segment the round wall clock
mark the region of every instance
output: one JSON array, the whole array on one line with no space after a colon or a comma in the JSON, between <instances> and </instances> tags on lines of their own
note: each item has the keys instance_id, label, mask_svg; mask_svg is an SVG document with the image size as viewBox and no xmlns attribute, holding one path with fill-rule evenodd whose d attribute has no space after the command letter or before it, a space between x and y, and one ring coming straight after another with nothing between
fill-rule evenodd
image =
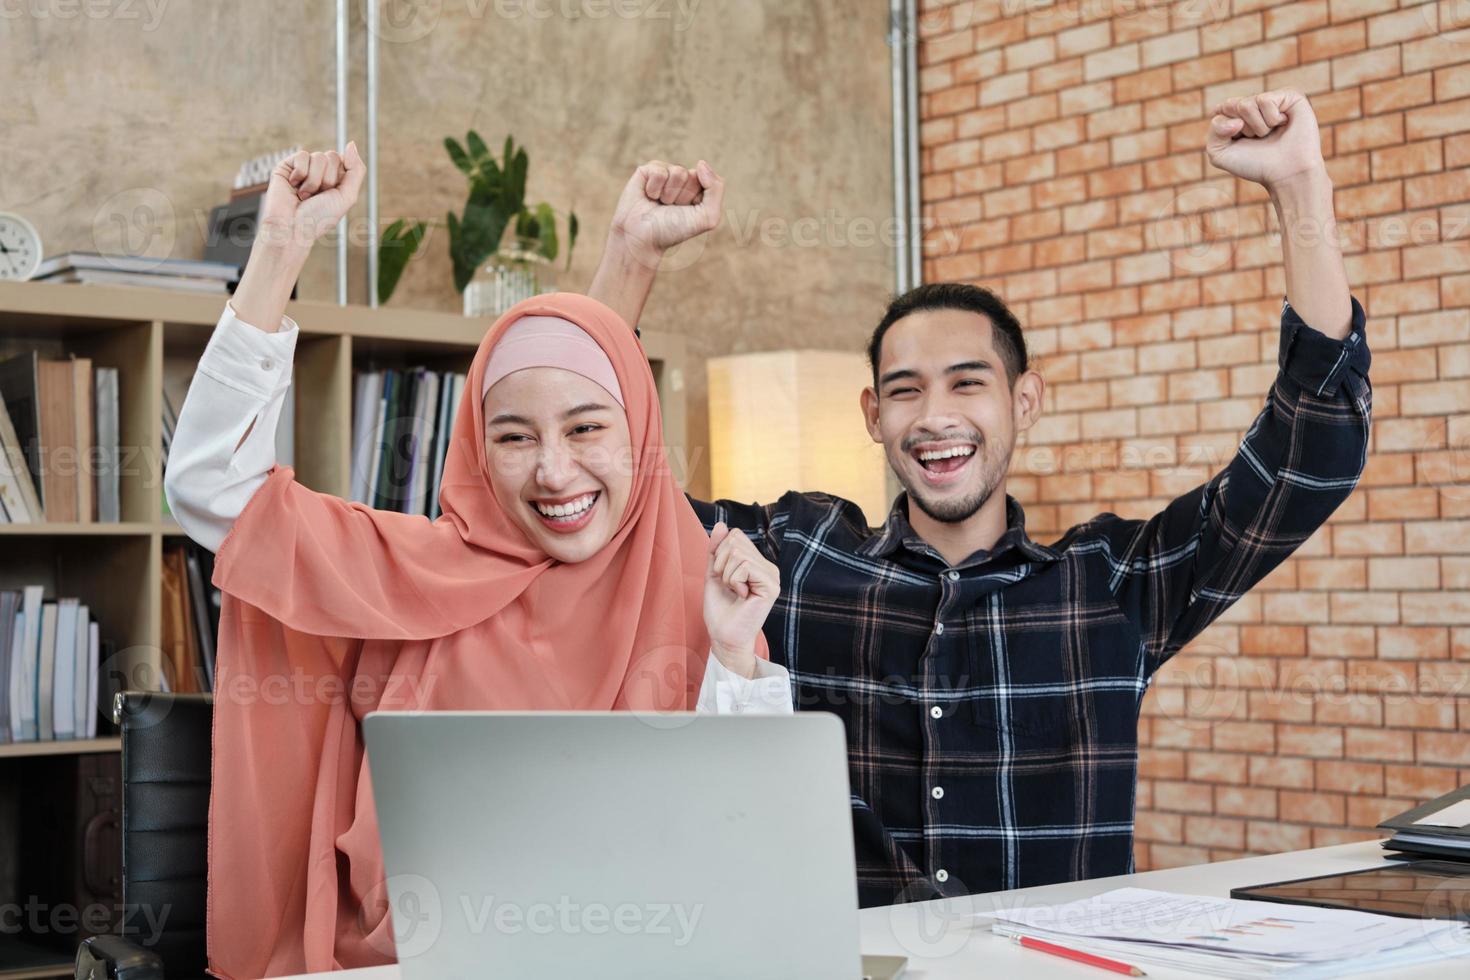
<instances>
[{"instance_id":1,"label":"round wall clock","mask_svg":"<svg viewBox=\"0 0 1470 980\"><path fill-rule=\"evenodd\" d=\"M27 280L34 274L42 259L42 243L36 228L30 222L16 214L0 212L0 280L17 281Z\"/></svg>"}]
</instances>

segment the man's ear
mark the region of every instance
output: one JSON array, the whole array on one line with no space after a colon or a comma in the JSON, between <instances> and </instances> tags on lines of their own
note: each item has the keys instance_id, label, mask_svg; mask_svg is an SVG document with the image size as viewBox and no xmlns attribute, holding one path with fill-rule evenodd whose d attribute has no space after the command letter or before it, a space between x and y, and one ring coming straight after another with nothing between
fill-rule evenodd
<instances>
[{"instance_id":1,"label":"man's ear","mask_svg":"<svg viewBox=\"0 0 1470 980\"><path fill-rule=\"evenodd\" d=\"M1027 369L1016 381L1013 393L1013 412L1016 432L1025 431L1034 425L1042 415L1045 386L1045 381L1039 372Z\"/></svg>"},{"instance_id":2,"label":"man's ear","mask_svg":"<svg viewBox=\"0 0 1470 980\"><path fill-rule=\"evenodd\" d=\"M883 441L879 427L879 412L878 395L874 387L867 387L861 392L860 403L866 427L873 442L881 444Z\"/></svg>"}]
</instances>

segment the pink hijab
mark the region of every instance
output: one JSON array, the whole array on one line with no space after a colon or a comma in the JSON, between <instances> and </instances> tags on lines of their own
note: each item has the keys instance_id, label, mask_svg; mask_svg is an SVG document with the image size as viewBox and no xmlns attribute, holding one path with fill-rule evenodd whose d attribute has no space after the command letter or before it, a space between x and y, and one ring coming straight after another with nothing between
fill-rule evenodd
<instances>
[{"instance_id":1,"label":"pink hijab","mask_svg":"<svg viewBox=\"0 0 1470 980\"><path fill-rule=\"evenodd\" d=\"M208 945L211 974L232 980L376 965L395 959L373 803L359 722L371 710L680 710L693 708L710 647L701 612L708 538L666 466L656 388L644 353L628 326L610 309L583 296L555 293L522 302L496 321L473 358L445 463L438 520L382 511L309 490L294 481L291 467L277 466L251 499L220 548L213 581L224 593L218 654L209 835ZM609 545L590 560L574 564L555 563L534 547L496 502L486 475L481 393L488 356L510 325L527 316L560 317L577 325L603 349L615 372L636 453L632 493L619 528Z\"/></svg>"}]
</instances>

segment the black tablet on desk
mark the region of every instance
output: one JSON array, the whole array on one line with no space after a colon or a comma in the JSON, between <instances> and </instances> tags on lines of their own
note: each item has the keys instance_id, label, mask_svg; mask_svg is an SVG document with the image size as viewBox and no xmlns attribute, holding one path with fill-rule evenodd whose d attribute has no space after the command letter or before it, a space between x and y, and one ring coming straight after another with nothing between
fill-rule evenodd
<instances>
[{"instance_id":1,"label":"black tablet on desk","mask_svg":"<svg viewBox=\"0 0 1470 980\"><path fill-rule=\"evenodd\" d=\"M1354 910L1414 918L1457 919L1470 922L1470 866L1457 862L1419 860L1363 870L1232 889L1231 898Z\"/></svg>"}]
</instances>

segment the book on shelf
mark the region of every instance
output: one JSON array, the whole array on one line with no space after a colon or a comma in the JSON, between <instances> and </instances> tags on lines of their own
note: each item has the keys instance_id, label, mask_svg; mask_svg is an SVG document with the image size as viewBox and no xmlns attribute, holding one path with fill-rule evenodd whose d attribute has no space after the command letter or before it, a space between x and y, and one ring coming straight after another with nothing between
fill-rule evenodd
<instances>
[{"instance_id":1,"label":"book on shelf","mask_svg":"<svg viewBox=\"0 0 1470 980\"><path fill-rule=\"evenodd\" d=\"M282 465L295 466L295 399L296 393L294 378L283 396L281 412L278 419L275 437L277 462Z\"/></svg>"},{"instance_id":2,"label":"book on shelf","mask_svg":"<svg viewBox=\"0 0 1470 980\"><path fill-rule=\"evenodd\" d=\"M233 264L203 260L152 258L144 256L105 255L85 252L72 252L47 259L41 263L32 279L41 282L140 286L203 293L228 293L230 285L238 280L241 271Z\"/></svg>"},{"instance_id":3,"label":"book on shelf","mask_svg":"<svg viewBox=\"0 0 1470 980\"><path fill-rule=\"evenodd\" d=\"M55 735L53 710L54 698L58 605L54 600L42 604L41 625L37 650L36 687L36 713L39 739L44 741L54 739Z\"/></svg>"},{"instance_id":4,"label":"book on shelf","mask_svg":"<svg viewBox=\"0 0 1470 980\"><path fill-rule=\"evenodd\" d=\"M226 295L230 292L226 281L157 274L148 274L93 270L70 270L49 276L38 281L50 283L68 283L127 286L168 289L178 291Z\"/></svg>"},{"instance_id":5,"label":"book on shelf","mask_svg":"<svg viewBox=\"0 0 1470 980\"><path fill-rule=\"evenodd\" d=\"M182 547L171 547L163 555L162 580L161 666L168 691L176 693L196 693L202 690L199 675L202 671L196 669L195 651L199 648L190 613Z\"/></svg>"},{"instance_id":6,"label":"book on shelf","mask_svg":"<svg viewBox=\"0 0 1470 980\"><path fill-rule=\"evenodd\" d=\"M0 401L4 402L16 442L10 443L8 433L0 431L7 439L7 459L12 458L16 449L23 455L25 466L13 471L18 480L32 488L26 498L28 507L33 499L36 505L34 520L43 520L45 496L44 477L41 465L39 355L33 351L15 355L0 362Z\"/></svg>"},{"instance_id":7,"label":"book on shelf","mask_svg":"<svg viewBox=\"0 0 1470 980\"><path fill-rule=\"evenodd\" d=\"M118 408L119 376L116 368L97 366L95 370L95 412L97 472L96 477L97 519L102 522L117 522L121 520L119 474L120 452Z\"/></svg>"},{"instance_id":8,"label":"book on shelf","mask_svg":"<svg viewBox=\"0 0 1470 980\"><path fill-rule=\"evenodd\" d=\"M4 723L0 741L64 740L96 737L101 683L102 645L99 624L92 618L90 607L73 596L46 600L41 585L27 585L23 589L0 591L0 673L7 695L0 710Z\"/></svg>"},{"instance_id":9,"label":"book on shelf","mask_svg":"<svg viewBox=\"0 0 1470 980\"><path fill-rule=\"evenodd\" d=\"M366 492L371 476L371 450L367 448L369 440L378 430L381 424L378 411L383 382L383 373L379 371L358 372L355 378L351 459L352 463L351 500L365 503L367 499Z\"/></svg>"},{"instance_id":10,"label":"book on shelf","mask_svg":"<svg viewBox=\"0 0 1470 980\"><path fill-rule=\"evenodd\" d=\"M9 742L11 738L11 701L9 684L12 650L19 647L16 636L21 597L21 593L10 590L0 591L0 680L5 681L5 688L0 700L0 743Z\"/></svg>"},{"instance_id":11,"label":"book on shelf","mask_svg":"<svg viewBox=\"0 0 1470 980\"><path fill-rule=\"evenodd\" d=\"M439 516L438 497L442 478L444 457L465 375L457 372L436 372L423 367L358 372L355 379L351 483L352 500L377 508L434 517Z\"/></svg>"},{"instance_id":12,"label":"book on shelf","mask_svg":"<svg viewBox=\"0 0 1470 980\"><path fill-rule=\"evenodd\" d=\"M18 435L4 401L0 399L0 522L27 523L42 520L44 516L34 482Z\"/></svg>"},{"instance_id":13,"label":"book on shelf","mask_svg":"<svg viewBox=\"0 0 1470 980\"><path fill-rule=\"evenodd\" d=\"M416 395L413 422L413 461L410 473L408 492L410 512L420 514L426 513L426 503L429 491L428 483L432 468L429 461L434 446L433 433L438 411L437 399L440 377L436 372L426 372L422 377Z\"/></svg>"},{"instance_id":14,"label":"book on shelf","mask_svg":"<svg viewBox=\"0 0 1470 980\"><path fill-rule=\"evenodd\" d=\"M70 363L72 368L71 391L73 402L73 420L75 428L72 440L74 451L72 468L76 471L74 482L77 492L77 511L79 521L96 522L95 463L93 452L95 423L93 364L88 358L73 358Z\"/></svg>"},{"instance_id":15,"label":"book on shelf","mask_svg":"<svg viewBox=\"0 0 1470 980\"><path fill-rule=\"evenodd\" d=\"M77 676L75 653L78 629L76 619L81 606L77 598L61 598L54 604L56 619L55 643L52 655L52 702L50 712L52 738L66 739L75 737L74 705Z\"/></svg>"},{"instance_id":16,"label":"book on shelf","mask_svg":"<svg viewBox=\"0 0 1470 980\"><path fill-rule=\"evenodd\" d=\"M35 684L40 632L40 621L43 591L41 586L26 586L22 592L15 627L11 636L12 648L7 654L10 661L8 683L10 706L10 732L12 741L28 741L37 738Z\"/></svg>"},{"instance_id":17,"label":"book on shelf","mask_svg":"<svg viewBox=\"0 0 1470 980\"><path fill-rule=\"evenodd\" d=\"M38 362L40 435L42 449L43 499L48 521L74 522L79 520L79 490L75 476L77 427L73 386L74 368L69 361L43 360Z\"/></svg>"},{"instance_id":18,"label":"book on shelf","mask_svg":"<svg viewBox=\"0 0 1470 980\"><path fill-rule=\"evenodd\" d=\"M219 592L209 582L213 567L213 555L192 541L169 545L164 551L162 566L162 689L177 693L190 693L213 690L215 675L215 652L217 643L220 601Z\"/></svg>"},{"instance_id":19,"label":"book on shelf","mask_svg":"<svg viewBox=\"0 0 1470 980\"><path fill-rule=\"evenodd\" d=\"M205 575L206 565L212 578L213 555L202 547L185 547L185 554L189 604L200 646L199 657L204 670L207 689L213 690L215 682L216 650L216 639L218 632L220 605L220 594Z\"/></svg>"},{"instance_id":20,"label":"book on shelf","mask_svg":"<svg viewBox=\"0 0 1470 980\"><path fill-rule=\"evenodd\" d=\"M118 400L119 374L115 368L94 366L90 358L47 359L30 350L0 361L0 523L118 521Z\"/></svg>"},{"instance_id":21,"label":"book on shelf","mask_svg":"<svg viewBox=\"0 0 1470 980\"><path fill-rule=\"evenodd\" d=\"M172 400L166 388L161 391L162 421L162 459L165 466L166 466L177 421L177 414L173 406Z\"/></svg>"}]
</instances>

